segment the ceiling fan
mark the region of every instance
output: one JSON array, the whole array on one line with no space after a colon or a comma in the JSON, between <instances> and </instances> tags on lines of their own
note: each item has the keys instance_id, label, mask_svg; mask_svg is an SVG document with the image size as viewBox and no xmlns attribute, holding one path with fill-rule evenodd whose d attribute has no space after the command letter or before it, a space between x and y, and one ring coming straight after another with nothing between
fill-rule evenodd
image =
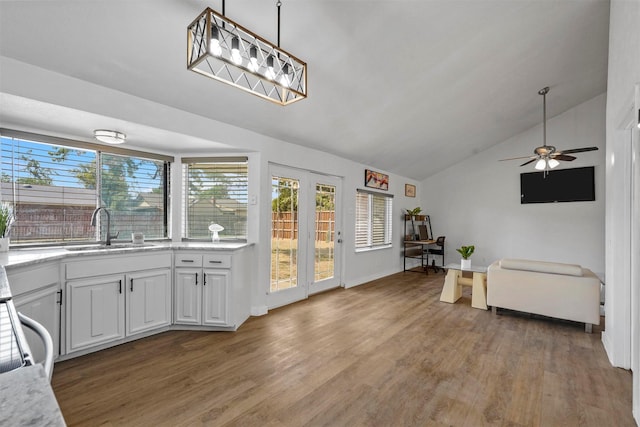
<instances>
[{"instance_id":1,"label":"ceiling fan","mask_svg":"<svg viewBox=\"0 0 640 427\"><path fill-rule=\"evenodd\" d=\"M536 161L535 169L542 171L555 168L560 164L559 161L572 161L577 158L569 154L572 154L598 150L598 147L588 147L563 150L557 150L556 147L546 144L546 96L549 91L549 87L546 87L537 92L543 96L543 146L535 147L533 156L527 156L504 159L499 160L501 161L523 159L530 159L519 166L524 166Z\"/></svg>"}]
</instances>

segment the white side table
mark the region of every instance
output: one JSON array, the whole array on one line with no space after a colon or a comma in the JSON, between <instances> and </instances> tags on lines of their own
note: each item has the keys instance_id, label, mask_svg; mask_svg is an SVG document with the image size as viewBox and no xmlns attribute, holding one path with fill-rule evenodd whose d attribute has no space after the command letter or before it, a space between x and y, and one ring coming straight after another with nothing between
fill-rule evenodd
<instances>
[{"instance_id":1,"label":"white side table","mask_svg":"<svg viewBox=\"0 0 640 427\"><path fill-rule=\"evenodd\" d=\"M486 301L487 278L486 273L488 267L480 266L476 266L472 265L469 269L462 269L460 264L447 264L444 268L448 271L440 298L441 302L454 303L462 296L462 286L472 286L472 307L478 309L489 310ZM465 270L473 273L472 279L463 277L462 274Z\"/></svg>"}]
</instances>

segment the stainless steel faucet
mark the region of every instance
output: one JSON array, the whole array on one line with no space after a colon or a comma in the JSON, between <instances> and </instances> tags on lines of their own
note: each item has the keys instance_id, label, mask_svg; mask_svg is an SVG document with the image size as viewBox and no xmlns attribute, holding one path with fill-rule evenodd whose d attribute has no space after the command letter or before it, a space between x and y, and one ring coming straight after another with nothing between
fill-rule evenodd
<instances>
[{"instance_id":1,"label":"stainless steel faucet","mask_svg":"<svg viewBox=\"0 0 640 427\"><path fill-rule=\"evenodd\" d=\"M106 239L106 245L110 247L112 238L118 238L119 232L114 235L110 235L110 214L106 207L97 207L93 212L91 218L91 225L94 226L96 225L96 221L100 211L103 209L107 216Z\"/></svg>"}]
</instances>

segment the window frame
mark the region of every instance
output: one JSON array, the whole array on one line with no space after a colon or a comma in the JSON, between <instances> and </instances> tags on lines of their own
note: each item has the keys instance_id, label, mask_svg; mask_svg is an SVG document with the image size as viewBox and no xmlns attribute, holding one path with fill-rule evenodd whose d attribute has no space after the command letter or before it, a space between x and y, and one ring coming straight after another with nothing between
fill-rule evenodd
<instances>
[{"instance_id":1,"label":"window frame","mask_svg":"<svg viewBox=\"0 0 640 427\"><path fill-rule=\"evenodd\" d=\"M354 240L355 252L363 252L382 249L393 248L393 195L360 189L356 189L355 226L355 238ZM376 199L384 202L383 226L384 238L384 242L380 243L375 243L375 237L376 225L374 224L375 218L374 212L375 208L374 203ZM365 195L367 198L366 202L367 206L366 212L362 211L359 199ZM366 231L366 246L358 242L363 238L362 234ZM365 221L366 230L363 229L363 225L358 223Z\"/></svg>"},{"instance_id":2,"label":"window frame","mask_svg":"<svg viewBox=\"0 0 640 427\"><path fill-rule=\"evenodd\" d=\"M244 178L244 189L245 211L243 235L237 235L228 237L224 235L224 231L220 233L219 240L226 242L248 242L248 225L249 171L249 160L248 156L235 156L217 156L213 157L209 156L187 157L182 157L181 162L182 186L181 190L182 198L182 215L180 228L181 234L181 240L187 242L212 241L211 237L206 238L202 237L188 237L188 231L190 220L189 212L190 196L188 193L189 180L187 174L189 165L202 164L212 164L246 163L246 170Z\"/></svg>"},{"instance_id":3,"label":"window frame","mask_svg":"<svg viewBox=\"0 0 640 427\"><path fill-rule=\"evenodd\" d=\"M163 237L151 237L150 240L170 240L170 213L171 209L169 192L170 188L170 175L171 165L175 160L173 156L134 150L117 146L113 146L87 142L52 136L4 128L0 128L0 137L54 146L95 152L96 172L96 188L93 189L96 209L102 202L102 197L100 185L102 170L100 159L103 154L122 156L142 160L158 161L163 163L163 193L162 197L163 203ZM100 231L96 231L96 240L75 240L63 238L59 240L26 242L22 243L15 243L15 247L43 247L66 246L84 244L94 244L105 240L100 226ZM10 203L15 203L15 194L12 190Z\"/></svg>"}]
</instances>

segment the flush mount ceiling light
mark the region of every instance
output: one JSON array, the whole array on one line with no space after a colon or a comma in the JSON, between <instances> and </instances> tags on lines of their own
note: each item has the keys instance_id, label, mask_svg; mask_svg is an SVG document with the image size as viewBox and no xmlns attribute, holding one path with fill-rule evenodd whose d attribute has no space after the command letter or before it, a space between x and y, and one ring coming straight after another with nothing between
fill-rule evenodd
<instances>
[{"instance_id":1,"label":"flush mount ceiling light","mask_svg":"<svg viewBox=\"0 0 640 427\"><path fill-rule=\"evenodd\" d=\"M109 130L99 129L94 131L94 137L99 141L110 144L121 144L125 142L126 138L125 134L117 131Z\"/></svg>"},{"instance_id":2,"label":"flush mount ceiling light","mask_svg":"<svg viewBox=\"0 0 640 427\"><path fill-rule=\"evenodd\" d=\"M195 72L220 81L281 105L287 105L307 97L306 63L280 48L280 1L276 2L278 18L278 41L276 45L225 17L225 1L222 0L222 15L208 7L188 26L187 68Z\"/></svg>"}]
</instances>

